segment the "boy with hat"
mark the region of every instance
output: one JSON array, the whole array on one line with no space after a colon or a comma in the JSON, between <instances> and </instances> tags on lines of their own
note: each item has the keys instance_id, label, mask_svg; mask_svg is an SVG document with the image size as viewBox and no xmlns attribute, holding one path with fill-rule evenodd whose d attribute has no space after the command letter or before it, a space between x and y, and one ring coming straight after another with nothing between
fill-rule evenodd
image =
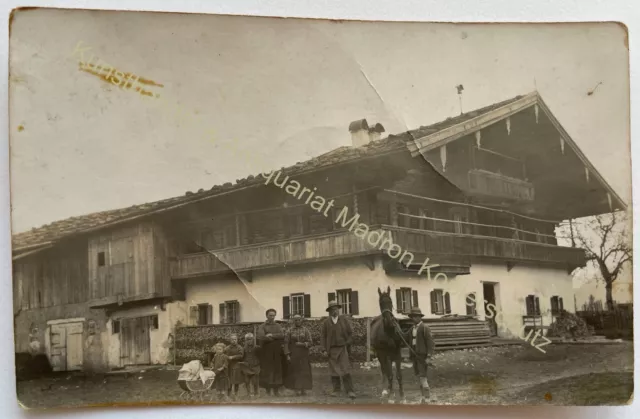
<instances>
[{"instance_id":1,"label":"boy with hat","mask_svg":"<svg viewBox=\"0 0 640 419\"><path fill-rule=\"evenodd\" d=\"M415 307L410 310L409 316L415 325L408 331L404 337L406 342L410 344L410 357L413 362L413 366L414 372L420 381L421 395L422 393L421 403L427 403L430 397L430 390L427 378L427 364L428 360L432 355L434 351L434 341L430 329L423 321L423 315L419 307Z\"/></svg>"},{"instance_id":2,"label":"boy with hat","mask_svg":"<svg viewBox=\"0 0 640 419\"><path fill-rule=\"evenodd\" d=\"M329 312L329 317L322 322L321 331L321 343L324 348L323 354L329 358L329 365L333 389L331 395L335 397L340 394L341 386L341 379L348 396L352 399L356 398L350 373L349 347L352 342L352 330L351 323L347 316L338 314L341 307L335 300L330 302L326 311Z\"/></svg>"}]
</instances>

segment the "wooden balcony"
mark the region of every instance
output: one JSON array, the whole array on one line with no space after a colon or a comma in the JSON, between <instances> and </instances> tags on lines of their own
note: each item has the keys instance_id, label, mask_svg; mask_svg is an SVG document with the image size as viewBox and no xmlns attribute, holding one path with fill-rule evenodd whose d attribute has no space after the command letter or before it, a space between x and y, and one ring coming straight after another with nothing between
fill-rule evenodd
<instances>
[{"instance_id":1,"label":"wooden balcony","mask_svg":"<svg viewBox=\"0 0 640 419\"><path fill-rule=\"evenodd\" d=\"M383 226L384 229L391 232L394 242L399 245L402 249L415 254L425 255L431 259L433 263L438 263L438 257L442 257L448 260L457 260L461 263L470 263L481 260L490 261L503 261L507 263L530 263L566 267L569 271L586 265L584 249L559 246L543 243L530 242L513 239L462 234L427 231L391 226Z\"/></svg>"},{"instance_id":2,"label":"wooden balcony","mask_svg":"<svg viewBox=\"0 0 640 419\"><path fill-rule=\"evenodd\" d=\"M170 262L170 270L172 279L187 278L221 273L233 271L240 272L277 267L295 264L316 262L381 252L377 249L373 248L364 240L355 236L352 231L342 230L320 235L297 238L279 242L230 248L200 253L179 256Z\"/></svg>"}]
</instances>

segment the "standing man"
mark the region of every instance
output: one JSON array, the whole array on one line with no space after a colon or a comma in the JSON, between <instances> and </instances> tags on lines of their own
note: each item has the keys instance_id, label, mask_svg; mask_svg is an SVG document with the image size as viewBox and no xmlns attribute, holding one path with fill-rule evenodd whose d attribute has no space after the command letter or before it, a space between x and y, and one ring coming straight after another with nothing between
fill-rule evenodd
<instances>
[{"instance_id":1,"label":"standing man","mask_svg":"<svg viewBox=\"0 0 640 419\"><path fill-rule=\"evenodd\" d=\"M428 359L433 355L435 344L430 329L423 321L423 315L419 307L415 307L411 309L409 316L415 325L404 335L405 341L411 345L410 357L413 362L413 367L415 375L420 379L421 399L421 403L428 403L430 396L430 390L427 378L427 365Z\"/></svg>"},{"instance_id":2,"label":"standing man","mask_svg":"<svg viewBox=\"0 0 640 419\"><path fill-rule=\"evenodd\" d=\"M324 348L324 355L329 357L329 365L333 389L331 394L334 398L339 395L341 390L341 379L348 396L352 399L356 398L350 373L351 368L348 348L352 342L352 330L351 323L347 316L338 314L341 307L336 301L331 301L326 311L329 312L329 317L322 323L321 330L321 343Z\"/></svg>"}]
</instances>

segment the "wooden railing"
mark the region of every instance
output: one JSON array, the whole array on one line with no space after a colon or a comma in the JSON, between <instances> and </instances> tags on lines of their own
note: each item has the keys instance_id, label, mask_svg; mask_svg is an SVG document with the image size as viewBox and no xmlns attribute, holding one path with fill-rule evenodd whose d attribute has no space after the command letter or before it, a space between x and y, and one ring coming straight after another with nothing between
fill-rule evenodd
<instances>
[{"instance_id":1,"label":"wooden railing","mask_svg":"<svg viewBox=\"0 0 640 419\"><path fill-rule=\"evenodd\" d=\"M504 261L546 263L564 266L571 270L585 265L585 253L583 249L566 247L511 239L460 234L423 231L391 226L383 226L383 229L391 231L394 243L398 244L404 250L415 253L425 254L434 259L431 255L437 255L457 258L465 262L470 262L476 259L500 259Z\"/></svg>"},{"instance_id":2,"label":"wooden railing","mask_svg":"<svg viewBox=\"0 0 640 419\"><path fill-rule=\"evenodd\" d=\"M371 246L364 240L356 236L351 232L343 230L326 234L266 244L245 246L180 256L170 262L172 278L182 278L227 272L232 270L236 272L241 272L274 267L280 267L299 263L324 261L351 256L371 254L381 252Z\"/></svg>"}]
</instances>

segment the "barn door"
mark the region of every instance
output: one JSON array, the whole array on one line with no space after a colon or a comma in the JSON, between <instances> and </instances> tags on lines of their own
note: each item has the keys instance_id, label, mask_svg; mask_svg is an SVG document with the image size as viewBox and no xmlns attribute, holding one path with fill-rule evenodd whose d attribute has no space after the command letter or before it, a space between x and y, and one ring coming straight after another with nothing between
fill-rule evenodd
<instances>
[{"instance_id":1,"label":"barn door","mask_svg":"<svg viewBox=\"0 0 640 419\"><path fill-rule=\"evenodd\" d=\"M150 324L148 316L139 318L121 319L121 351L122 365L129 365L150 364L150 350L149 337Z\"/></svg>"},{"instance_id":2,"label":"barn door","mask_svg":"<svg viewBox=\"0 0 640 419\"><path fill-rule=\"evenodd\" d=\"M83 358L83 347L82 343L83 329L83 323L79 322L74 323L68 323L64 325L66 330L66 367L67 371L82 370Z\"/></svg>"},{"instance_id":3,"label":"barn door","mask_svg":"<svg viewBox=\"0 0 640 419\"><path fill-rule=\"evenodd\" d=\"M67 366L66 339L66 329L63 323L50 326L50 360L53 371L65 371Z\"/></svg>"}]
</instances>

